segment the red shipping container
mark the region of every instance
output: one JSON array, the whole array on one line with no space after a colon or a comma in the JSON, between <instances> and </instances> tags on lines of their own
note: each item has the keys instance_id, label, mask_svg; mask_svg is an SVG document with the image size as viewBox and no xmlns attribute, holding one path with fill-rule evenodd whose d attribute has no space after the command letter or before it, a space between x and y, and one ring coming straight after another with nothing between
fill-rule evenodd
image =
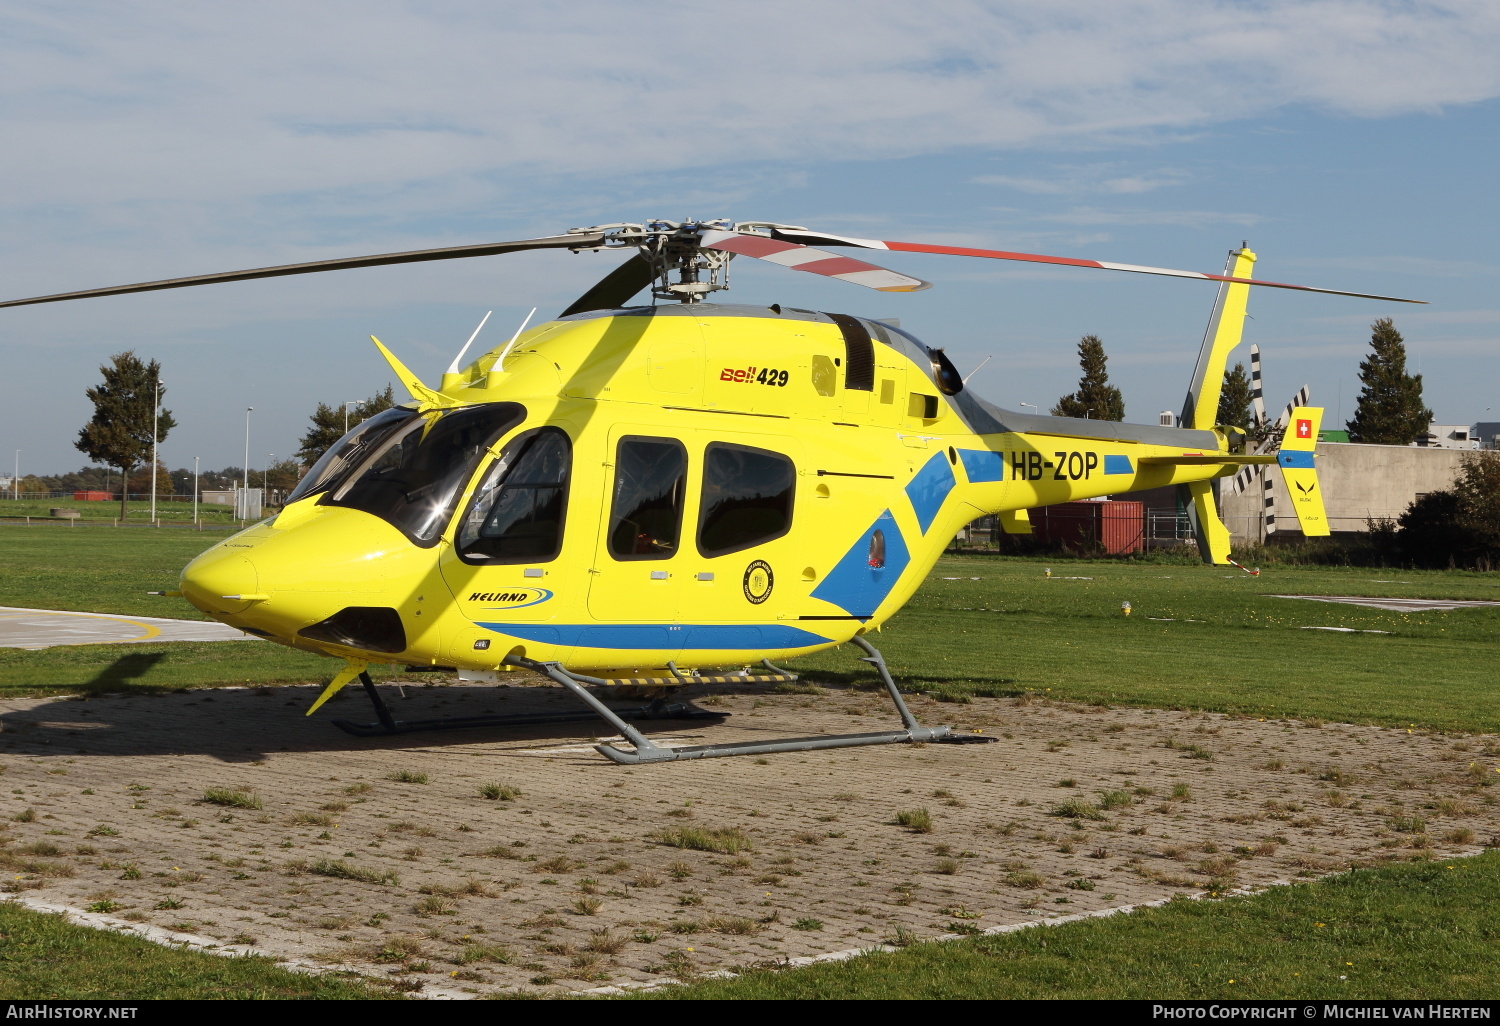
<instances>
[{"instance_id":1,"label":"red shipping container","mask_svg":"<svg viewBox=\"0 0 1500 1026\"><path fill-rule=\"evenodd\" d=\"M1078 546L1101 545L1107 554L1123 554L1141 551L1144 547L1144 504L1136 501L1108 500L1099 502L1085 501L1063 503L1030 509L1029 515L1034 537L1041 541Z\"/></svg>"},{"instance_id":2,"label":"red shipping container","mask_svg":"<svg viewBox=\"0 0 1500 1026\"><path fill-rule=\"evenodd\" d=\"M111 493L103 491L78 491L73 494L74 501L110 501L113 497Z\"/></svg>"}]
</instances>

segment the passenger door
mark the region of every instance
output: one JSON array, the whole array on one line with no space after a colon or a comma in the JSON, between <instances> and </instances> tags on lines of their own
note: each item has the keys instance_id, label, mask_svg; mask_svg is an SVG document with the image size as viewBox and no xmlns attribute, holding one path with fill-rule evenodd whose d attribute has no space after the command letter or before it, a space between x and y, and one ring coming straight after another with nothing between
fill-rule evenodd
<instances>
[{"instance_id":1,"label":"passenger door","mask_svg":"<svg viewBox=\"0 0 1500 1026\"><path fill-rule=\"evenodd\" d=\"M798 530L797 507L813 500L797 493L802 482L797 459L801 447L790 437L747 432L699 431L700 472L692 549L694 560L684 592L693 612L692 622L700 624L761 624L777 621L783 611L796 605L810 587L806 578L808 555L804 550L805 533ZM700 642L696 648L740 648L726 636L717 643ZM724 632L705 631L716 637Z\"/></svg>"},{"instance_id":2,"label":"passenger door","mask_svg":"<svg viewBox=\"0 0 1500 1026\"><path fill-rule=\"evenodd\" d=\"M588 610L595 620L626 623L675 622L678 618L683 588L692 571L690 523L688 519L689 453L681 439L659 435L659 427L616 425L611 432L604 480L603 511L589 583Z\"/></svg>"}]
</instances>

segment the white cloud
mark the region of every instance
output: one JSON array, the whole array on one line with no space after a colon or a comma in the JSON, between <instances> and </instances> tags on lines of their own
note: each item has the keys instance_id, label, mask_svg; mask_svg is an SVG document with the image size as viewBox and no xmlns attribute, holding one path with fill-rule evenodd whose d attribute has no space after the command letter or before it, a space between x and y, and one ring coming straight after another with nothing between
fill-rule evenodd
<instances>
[{"instance_id":1,"label":"white cloud","mask_svg":"<svg viewBox=\"0 0 1500 1026\"><path fill-rule=\"evenodd\" d=\"M941 0L916 7L891 0L706 5L677 0L536 5L519 3L275 2L234 7L172 3L60 4L12 3L0 22L0 126L9 156L0 180L11 203L190 203L305 193L335 205L335 191L380 195L398 212L422 208L435 192L505 202L508 178L568 172L600 177L660 168L709 167L736 162L900 156L952 148L1026 146L1183 128L1300 104L1365 117L1481 100L1500 92L1500 8L1481 0L1394 3L1371 0L1271 0L1253 5L1195 0L1009 0ZM1157 178L1118 176L1103 190L1126 194L1157 187Z\"/></svg>"},{"instance_id":2,"label":"white cloud","mask_svg":"<svg viewBox=\"0 0 1500 1026\"><path fill-rule=\"evenodd\" d=\"M984 175L973 178L972 183L1005 187L1032 194L1057 195L1092 193L1119 195L1141 194L1164 187L1183 184L1190 178L1186 171L1170 168L1157 169L1149 172L1123 173L1117 164L1059 165L1049 177L1026 177L1006 175Z\"/></svg>"}]
</instances>

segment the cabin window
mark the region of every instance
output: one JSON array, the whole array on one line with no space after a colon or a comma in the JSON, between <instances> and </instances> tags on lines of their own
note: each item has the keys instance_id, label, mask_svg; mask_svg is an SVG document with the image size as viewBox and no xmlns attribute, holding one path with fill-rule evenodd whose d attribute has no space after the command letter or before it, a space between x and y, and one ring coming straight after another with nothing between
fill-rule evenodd
<instances>
[{"instance_id":1,"label":"cabin window","mask_svg":"<svg viewBox=\"0 0 1500 1026\"><path fill-rule=\"evenodd\" d=\"M542 428L513 439L486 472L457 534L457 551L466 562L481 563L543 562L557 557L561 547L571 463L571 444L567 435L557 428Z\"/></svg>"},{"instance_id":2,"label":"cabin window","mask_svg":"<svg viewBox=\"0 0 1500 1026\"><path fill-rule=\"evenodd\" d=\"M615 464L615 478L609 525L608 545L611 556L620 560L670 559L678 550L686 486L687 454L682 444L674 439L644 437L626 437L619 442Z\"/></svg>"},{"instance_id":3,"label":"cabin window","mask_svg":"<svg viewBox=\"0 0 1500 1026\"><path fill-rule=\"evenodd\" d=\"M791 525L796 472L793 462L782 454L762 449L728 443L710 443L705 452L698 538L699 551L705 556L722 555L766 542L786 534Z\"/></svg>"},{"instance_id":4,"label":"cabin window","mask_svg":"<svg viewBox=\"0 0 1500 1026\"><path fill-rule=\"evenodd\" d=\"M427 548L437 543L448 522L464 486L487 451L503 433L516 425L525 416L525 408L515 402L482 404L444 411L433 411L410 418L391 432L342 486L326 495L322 504L361 510L384 519L417 545Z\"/></svg>"},{"instance_id":5,"label":"cabin window","mask_svg":"<svg viewBox=\"0 0 1500 1026\"><path fill-rule=\"evenodd\" d=\"M359 423L325 452L301 480L286 500L288 504L313 494L336 487L343 482L350 472L379 447L402 425L418 416L415 410L398 407L386 410Z\"/></svg>"}]
</instances>

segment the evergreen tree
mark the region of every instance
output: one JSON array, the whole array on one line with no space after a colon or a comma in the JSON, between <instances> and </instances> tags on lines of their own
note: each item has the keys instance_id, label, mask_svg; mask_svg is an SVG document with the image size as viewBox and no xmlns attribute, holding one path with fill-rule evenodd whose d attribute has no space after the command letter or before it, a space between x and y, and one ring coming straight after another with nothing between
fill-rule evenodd
<instances>
[{"instance_id":1,"label":"evergreen tree","mask_svg":"<svg viewBox=\"0 0 1500 1026\"><path fill-rule=\"evenodd\" d=\"M1078 345L1079 361L1083 372L1077 392L1061 397L1051 411L1051 415L1114 421L1123 421L1125 410L1123 398L1119 389L1109 385L1106 367L1107 358L1101 340L1095 335L1082 336Z\"/></svg>"},{"instance_id":2,"label":"evergreen tree","mask_svg":"<svg viewBox=\"0 0 1500 1026\"><path fill-rule=\"evenodd\" d=\"M346 430L344 408L331 406L320 402L310 418L312 425L302 440L297 456L303 465L310 467L350 429L365 420L396 405L392 386L388 385L386 390L349 407Z\"/></svg>"},{"instance_id":3,"label":"evergreen tree","mask_svg":"<svg viewBox=\"0 0 1500 1026\"><path fill-rule=\"evenodd\" d=\"M1233 367L1225 372L1216 418L1216 424L1232 426L1248 430L1252 420L1252 384L1242 362L1237 362Z\"/></svg>"},{"instance_id":4,"label":"evergreen tree","mask_svg":"<svg viewBox=\"0 0 1500 1026\"><path fill-rule=\"evenodd\" d=\"M104 383L85 392L96 408L93 417L81 430L75 446L92 460L120 469L122 476L120 519L125 519L127 514L126 497L130 472L150 457L152 446L153 409L159 381L159 365L155 360L145 364L129 350L112 356L110 363L100 367ZM164 440L176 421L170 412L163 409L157 419L157 442ZM165 396L166 388L160 388L160 395Z\"/></svg>"},{"instance_id":5,"label":"evergreen tree","mask_svg":"<svg viewBox=\"0 0 1500 1026\"><path fill-rule=\"evenodd\" d=\"M1390 318L1382 318L1372 324L1371 353L1360 365L1361 389L1353 419L1347 423L1351 442L1396 445L1408 445L1426 434L1434 413L1423 405L1421 375L1407 375L1406 370L1406 352L1403 338Z\"/></svg>"}]
</instances>

